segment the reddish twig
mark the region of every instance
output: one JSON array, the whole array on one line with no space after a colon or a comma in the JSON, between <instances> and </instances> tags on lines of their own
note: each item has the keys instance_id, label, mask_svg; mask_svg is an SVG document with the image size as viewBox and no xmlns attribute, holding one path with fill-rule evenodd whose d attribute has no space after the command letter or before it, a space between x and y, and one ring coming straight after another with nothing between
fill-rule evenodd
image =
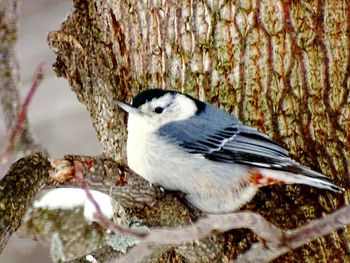
<instances>
[{"instance_id":1,"label":"reddish twig","mask_svg":"<svg viewBox=\"0 0 350 263\"><path fill-rule=\"evenodd\" d=\"M96 210L94 214L94 216L99 223L105 227L114 231L119 234L134 238L142 238L146 236L148 232L143 232L132 230L128 228L125 228L115 223L110 220L103 214L101 209L97 201L95 200L88 187L84 180L84 172L83 174L84 168L80 161L74 161L74 173L76 180L78 184L85 192L88 199L94 206Z\"/></svg>"},{"instance_id":2,"label":"reddish twig","mask_svg":"<svg viewBox=\"0 0 350 263\"><path fill-rule=\"evenodd\" d=\"M18 136L22 131L24 122L25 122L28 107L43 77L44 65L46 64L42 61L38 66L35 72L34 76L34 80L27 94L24 102L18 115L14 126L11 131L7 144L4 151L0 154L0 164L1 164L3 160L9 152L13 150L15 146L15 141Z\"/></svg>"},{"instance_id":3,"label":"reddish twig","mask_svg":"<svg viewBox=\"0 0 350 263\"><path fill-rule=\"evenodd\" d=\"M28 107L34 94L42 80L43 76L44 67L45 63L41 62L38 66L35 72L34 76L34 80L27 94L24 102L22 105L21 111L19 113L15 124L10 135L9 140L10 146L13 145L17 134L19 134L22 128L22 125L25 119Z\"/></svg>"}]
</instances>

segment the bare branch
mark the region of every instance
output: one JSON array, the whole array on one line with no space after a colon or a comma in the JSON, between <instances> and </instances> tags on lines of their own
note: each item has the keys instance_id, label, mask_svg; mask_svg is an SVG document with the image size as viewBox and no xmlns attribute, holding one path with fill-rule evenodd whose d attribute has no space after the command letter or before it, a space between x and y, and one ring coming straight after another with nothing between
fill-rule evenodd
<instances>
[{"instance_id":1,"label":"bare branch","mask_svg":"<svg viewBox=\"0 0 350 263\"><path fill-rule=\"evenodd\" d=\"M208 215L198 220L195 224L188 226L164 229L154 228L149 233L136 233L132 230L124 229L105 218L100 211L97 214L98 218L103 225L117 232L131 236L140 240L140 244L131 248L127 254L115 260L114 262L135 262L151 253L156 248L162 246L178 246L187 243L195 242L209 235L219 232L225 232L233 229L246 228L251 230L264 242L256 243L244 254L238 258L238 262L268 262L287 252L292 249L299 247L315 239L325 235L350 224L350 205L311 223L301 228L293 230L282 230L267 221L261 215L251 212L243 212L221 215ZM79 178L80 184L88 194L89 190L84 181L80 181L83 177L83 167L81 163L74 162L75 172ZM98 211L98 205L90 194L89 198L95 205ZM90 169L94 170L92 164L92 158L89 158ZM65 165L62 170L71 171ZM101 165L97 169L101 174ZM84 174L85 180L89 176ZM118 192L118 186L114 189ZM59 172L55 174L63 174Z\"/></svg>"},{"instance_id":2,"label":"bare branch","mask_svg":"<svg viewBox=\"0 0 350 263\"><path fill-rule=\"evenodd\" d=\"M24 124L26 122L27 110L32 98L40 83L42 79L43 75L44 66L44 62L43 62L38 65L38 66L35 72L33 82L27 94L24 102L22 105L13 127L11 131L10 130L10 135L6 146L4 150L0 155L0 164L1 164L9 153L14 150L15 146L15 142L20 133L23 132Z\"/></svg>"},{"instance_id":3,"label":"bare branch","mask_svg":"<svg viewBox=\"0 0 350 263\"><path fill-rule=\"evenodd\" d=\"M80 185L75 181L74 165L74 161L78 161L84 166L84 180L88 187L102 192L109 195L124 207L126 207L131 210L130 213L140 216L137 211L151 205L154 210L157 206L157 202L167 201L163 197L165 194L156 187L151 186L147 181L133 173L126 165L120 162L116 162L112 159L103 156L95 157L71 155L67 155L62 159L52 159L51 163L54 169L50 173L50 178L48 182L48 187L76 187ZM174 214L181 204L174 199L170 200L168 210L174 205ZM184 217L188 218L183 222L188 222L189 216L186 212L182 212L178 217Z\"/></svg>"},{"instance_id":4,"label":"bare branch","mask_svg":"<svg viewBox=\"0 0 350 263\"><path fill-rule=\"evenodd\" d=\"M24 102L22 105L14 126L10 134L9 143L9 147L13 146L16 135L20 132L21 132L23 123L25 119L28 107L31 100L38 87L42 80L43 76L44 67L45 63L41 62L38 66L34 74L34 79L32 84L27 94Z\"/></svg>"},{"instance_id":5,"label":"bare branch","mask_svg":"<svg viewBox=\"0 0 350 263\"><path fill-rule=\"evenodd\" d=\"M46 158L40 153L35 154L21 159L12 165L8 173L0 182L0 253L1 253L10 235L20 226L22 218L28 206L38 191L45 183L49 175L49 171L51 168L50 164Z\"/></svg>"},{"instance_id":6,"label":"bare branch","mask_svg":"<svg viewBox=\"0 0 350 263\"><path fill-rule=\"evenodd\" d=\"M187 243L195 242L207 236L216 232L225 232L232 229L245 228L251 229L268 243L274 244L275 243L282 238L282 231L273 225L269 223L260 215L250 212L240 212L242 213L237 213L221 215L207 215L199 220L193 225L180 228L166 229L152 229L144 239L142 239L140 244L131 248L127 254L113 261L117 263L137 262L151 253L153 249L159 246L180 245Z\"/></svg>"},{"instance_id":7,"label":"bare branch","mask_svg":"<svg viewBox=\"0 0 350 263\"><path fill-rule=\"evenodd\" d=\"M181 245L187 243L194 242L207 236L216 231L223 232L233 229L244 228L249 228L261 238L263 242L254 244L251 249L237 259L237 262L269 262L292 249L299 247L315 239L323 236L350 224L350 206L347 206L321 219L317 220L299 229L289 231L281 230L267 221L260 215L250 212L241 212L232 214L220 215L208 215L204 218L202 218L194 225L185 227L165 230L166 229L154 229L146 236L142 239L140 244L131 248L127 254L114 261L116 263L123 263L138 262L140 258L143 258L152 252L153 249L159 246L170 245Z\"/></svg>"}]
</instances>

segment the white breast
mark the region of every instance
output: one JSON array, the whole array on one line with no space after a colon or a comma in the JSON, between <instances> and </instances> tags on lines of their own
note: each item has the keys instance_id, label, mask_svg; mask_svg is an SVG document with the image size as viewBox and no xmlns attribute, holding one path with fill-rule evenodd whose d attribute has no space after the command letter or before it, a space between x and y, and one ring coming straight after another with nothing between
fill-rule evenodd
<instances>
[{"instance_id":1,"label":"white breast","mask_svg":"<svg viewBox=\"0 0 350 263\"><path fill-rule=\"evenodd\" d=\"M130 114L128 120L128 128L127 151L127 158L128 166L134 171L149 181L152 182L151 178L146 178L145 176L146 170L149 170L147 158L147 154L146 147L148 140L152 133L152 129L150 129L149 125L144 119L139 116Z\"/></svg>"},{"instance_id":2,"label":"white breast","mask_svg":"<svg viewBox=\"0 0 350 263\"><path fill-rule=\"evenodd\" d=\"M186 193L189 201L194 205L204 211L211 213L216 213L229 212L238 208L252 198L257 190L255 187L247 187L244 182L244 176L247 175L247 167L210 161L200 155L187 153L178 146L168 142L163 138L159 138L151 127L139 120L133 118L140 118L136 116L130 116L129 119L127 149L127 157L129 167L141 176L150 182L170 190L178 190Z\"/></svg>"}]
</instances>

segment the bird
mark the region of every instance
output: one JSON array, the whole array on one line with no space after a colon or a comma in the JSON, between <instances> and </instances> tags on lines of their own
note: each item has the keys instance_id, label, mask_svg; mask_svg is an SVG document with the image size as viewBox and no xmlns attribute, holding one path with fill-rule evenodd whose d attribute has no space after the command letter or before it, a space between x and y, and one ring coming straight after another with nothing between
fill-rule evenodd
<instances>
[{"instance_id":1,"label":"bird","mask_svg":"<svg viewBox=\"0 0 350 263\"><path fill-rule=\"evenodd\" d=\"M127 155L127 164L133 171L148 181L165 189L182 192L189 203L198 209L209 214L220 214L229 213L237 210L253 199L259 188L273 184L302 184L341 193L343 189L331 181L328 177L305 166L295 161L289 156L288 151L272 140L265 134L252 127L245 125L236 117L208 103L199 100L191 96L174 90L150 89L141 92L135 96L130 105L118 100L114 102L128 114L126 151Z\"/></svg>"}]
</instances>

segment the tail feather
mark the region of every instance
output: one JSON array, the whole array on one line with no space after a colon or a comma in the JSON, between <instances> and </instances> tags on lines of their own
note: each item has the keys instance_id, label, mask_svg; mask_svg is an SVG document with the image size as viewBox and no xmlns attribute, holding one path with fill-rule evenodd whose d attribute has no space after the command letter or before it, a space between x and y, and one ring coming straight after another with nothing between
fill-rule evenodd
<instances>
[{"instance_id":1,"label":"tail feather","mask_svg":"<svg viewBox=\"0 0 350 263\"><path fill-rule=\"evenodd\" d=\"M329 179L321 178L309 177L302 174L295 175L301 178L296 178L295 183L303 184L311 186L318 188L325 189L340 193L341 192L345 190L334 183Z\"/></svg>"},{"instance_id":2,"label":"tail feather","mask_svg":"<svg viewBox=\"0 0 350 263\"><path fill-rule=\"evenodd\" d=\"M302 168L302 171L299 170L299 173L296 173L276 170L266 169L259 169L260 172L266 177L275 179L283 182L287 184L302 184L311 186L322 189L325 189L340 193L340 192L344 191L344 188L340 187L334 183L331 179L320 173L313 171L306 167L301 166L297 168Z\"/></svg>"}]
</instances>

